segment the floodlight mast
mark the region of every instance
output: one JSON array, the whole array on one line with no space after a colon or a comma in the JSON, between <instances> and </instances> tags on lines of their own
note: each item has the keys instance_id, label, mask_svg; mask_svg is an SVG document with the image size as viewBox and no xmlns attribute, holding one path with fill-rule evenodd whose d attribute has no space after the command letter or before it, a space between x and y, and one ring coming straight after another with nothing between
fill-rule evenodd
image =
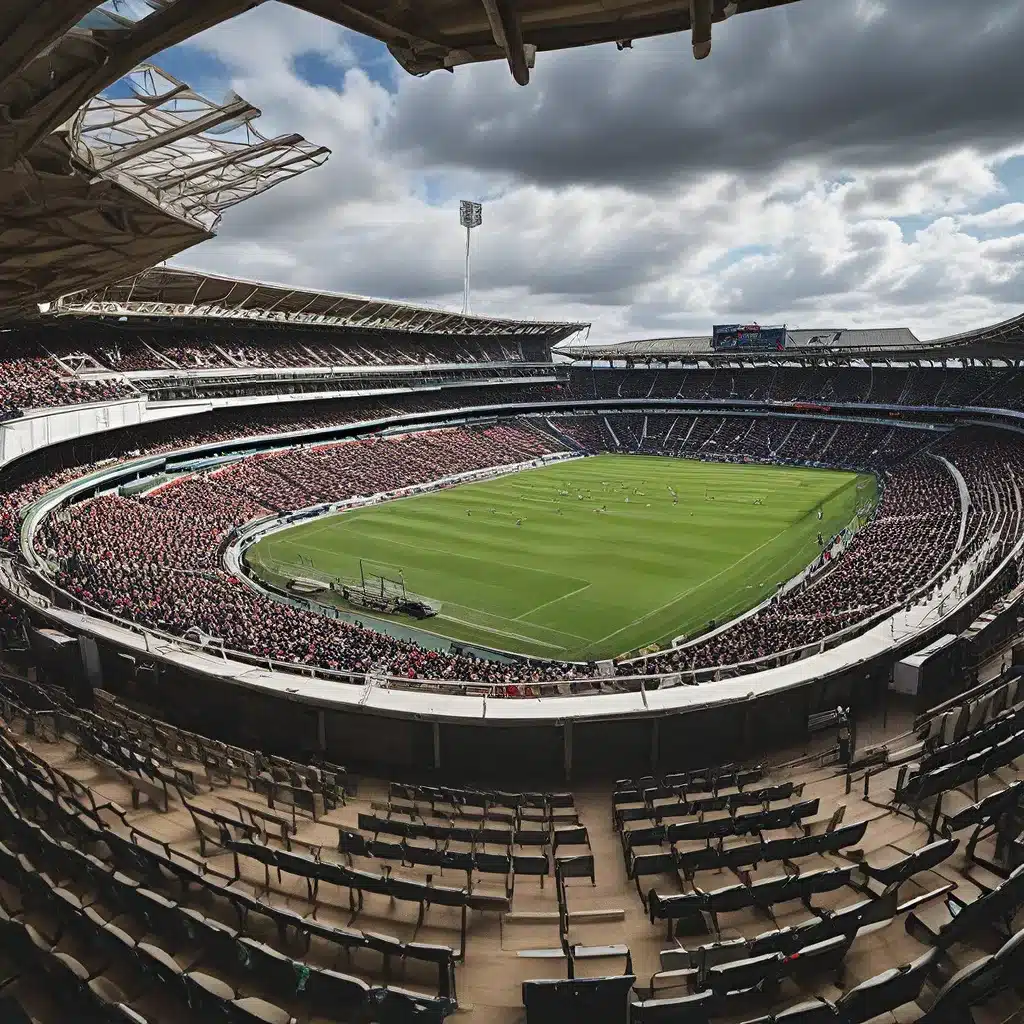
<instances>
[{"instance_id":1,"label":"floodlight mast","mask_svg":"<svg viewBox=\"0 0 1024 1024\"><path fill-rule=\"evenodd\" d=\"M471 234L472 229L480 226L482 222L482 204L475 202L463 200L460 204L460 223L466 230L464 289L463 315L468 315L470 306L470 256Z\"/></svg>"}]
</instances>

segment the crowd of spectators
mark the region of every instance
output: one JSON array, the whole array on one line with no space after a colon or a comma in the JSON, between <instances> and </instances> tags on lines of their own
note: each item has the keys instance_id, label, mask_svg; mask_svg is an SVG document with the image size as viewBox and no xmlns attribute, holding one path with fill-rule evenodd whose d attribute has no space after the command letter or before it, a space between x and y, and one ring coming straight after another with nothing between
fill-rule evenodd
<instances>
[{"instance_id":1,"label":"crowd of spectators","mask_svg":"<svg viewBox=\"0 0 1024 1024\"><path fill-rule=\"evenodd\" d=\"M205 415L158 422L115 432L82 442L65 442L20 462L0 475L0 546L10 550L16 546L20 510L50 490L76 478L106 462L120 460L143 453L149 455L230 441L237 438L302 433L408 413L428 413L457 405L466 406L538 398L548 392L544 385L526 385L522 387L461 389L399 394L385 398L312 401L291 406L271 405L249 408L223 409Z\"/></svg>"},{"instance_id":2,"label":"crowd of spectators","mask_svg":"<svg viewBox=\"0 0 1024 1024\"><path fill-rule=\"evenodd\" d=\"M1010 368L949 367L945 368L910 367L900 368L857 367L774 367L702 369L617 369L606 367L574 368L571 375L572 393L582 398L641 398L793 402L797 401L823 404L860 403L887 405L974 406L1021 408L1024 391L1024 372Z\"/></svg>"},{"instance_id":3,"label":"crowd of spectators","mask_svg":"<svg viewBox=\"0 0 1024 1024\"><path fill-rule=\"evenodd\" d=\"M83 475L84 466L78 463L45 473L36 473L29 465L16 472L9 472L0 477L0 547L10 551L17 548L20 510L48 492Z\"/></svg>"},{"instance_id":4,"label":"crowd of spectators","mask_svg":"<svg viewBox=\"0 0 1024 1024\"><path fill-rule=\"evenodd\" d=\"M170 633L183 634L195 629L223 641L226 647L277 660L356 672L378 671L411 679L451 679L517 685L589 674L564 664L518 666L429 650L368 630L287 606L253 593L218 567L218 544L229 529L266 512L268 507L253 499L248 489L256 481L246 464L204 477L189 477L141 498L103 496L74 507L69 513L48 523L37 539L41 552L61 565L59 584L83 601ZM305 500L312 494L336 499L394 489L456 473L527 460L545 454L552 447L535 431L512 424L483 429L455 428L278 453L256 461L260 473L275 472L293 488L292 500Z\"/></svg>"},{"instance_id":5,"label":"crowd of spectators","mask_svg":"<svg viewBox=\"0 0 1024 1024\"><path fill-rule=\"evenodd\" d=\"M882 423L699 414L625 414L566 416L551 420L552 425L589 451L630 452L734 462L759 461L873 468L894 464L906 458L935 437L930 432L892 426Z\"/></svg>"},{"instance_id":6,"label":"crowd of spectators","mask_svg":"<svg viewBox=\"0 0 1024 1024\"><path fill-rule=\"evenodd\" d=\"M317 383L297 384L294 379L224 382L218 375L238 371L308 368L307 378L329 368L443 367L517 363L522 365L548 361L548 348L543 339L507 337L466 337L350 329L320 330L292 327L258 329L236 325L220 329L120 330L93 328L91 334L73 329L19 335L10 331L0 362L0 418L9 419L28 410L117 399L137 394L137 388L201 387L214 397L317 390ZM817 366L625 369L592 366L572 368L560 398L632 398L793 402L1024 408L1024 372L1011 367L927 367ZM168 378L154 383L114 375L164 371ZM329 380L318 387L333 388ZM457 370L435 370L458 375Z\"/></svg>"},{"instance_id":7,"label":"crowd of spectators","mask_svg":"<svg viewBox=\"0 0 1024 1024\"><path fill-rule=\"evenodd\" d=\"M110 401L138 394L128 382L114 378L92 379L78 376L67 369L34 342L21 342L12 338L5 339L0 351L0 419L5 420L20 416L26 411L61 406Z\"/></svg>"},{"instance_id":8,"label":"crowd of spectators","mask_svg":"<svg viewBox=\"0 0 1024 1024\"><path fill-rule=\"evenodd\" d=\"M39 535L46 554L63 562L62 584L84 600L167 631L182 633L195 626L231 646L269 657L355 671L383 671L416 679L434 678L521 684L573 674L563 665L520 668L430 652L264 600L226 576L218 563L218 542L231 527L266 513L398 488L467 469L526 460L546 450L536 432L515 426L497 426L485 431L462 428L293 449L248 459L202 478L185 478L141 499L104 497L79 507ZM956 480L942 462L924 455L899 461L898 450L887 458L881 504L874 519L854 537L844 553L810 581L724 631L683 649L618 667L626 675L731 665L814 643L902 602L935 579L952 557L961 519ZM560 430L595 443L594 417L556 421ZM989 472L976 472L979 506ZM636 423L615 433L635 432Z\"/></svg>"},{"instance_id":9,"label":"crowd of spectators","mask_svg":"<svg viewBox=\"0 0 1024 1024\"><path fill-rule=\"evenodd\" d=\"M452 454L451 435L446 430L410 436L399 446L389 438L373 438L291 451L243 461L223 471L217 478L220 482L249 494L258 495L279 511L399 489L409 484L410 461L415 463L415 471L422 480L436 479L461 471ZM473 437L473 458L495 465L525 461L546 453L551 448L538 446L536 436L511 427L497 426Z\"/></svg>"},{"instance_id":10,"label":"crowd of spectators","mask_svg":"<svg viewBox=\"0 0 1024 1024\"><path fill-rule=\"evenodd\" d=\"M229 330L109 330L96 337L82 333L80 338L73 332L55 336L49 345L45 336L31 341L49 352L67 348L86 355L92 367L125 373L142 371L246 368L421 365L538 361L546 359L546 347L532 339L432 335L428 333L348 330L338 329L327 331L292 327L251 329L237 324Z\"/></svg>"},{"instance_id":11,"label":"crowd of spectators","mask_svg":"<svg viewBox=\"0 0 1024 1024\"><path fill-rule=\"evenodd\" d=\"M995 430L975 430L968 433L954 435L943 449L943 453L957 468L963 476L970 496L965 544L968 550L975 550L991 538L998 538L998 554L1005 555L1014 546L1024 530L1024 446L1003 432Z\"/></svg>"},{"instance_id":12,"label":"crowd of spectators","mask_svg":"<svg viewBox=\"0 0 1024 1024\"><path fill-rule=\"evenodd\" d=\"M11 639L16 636L20 629L23 617L20 607L13 601L5 597L0 597L0 648L7 648Z\"/></svg>"}]
</instances>

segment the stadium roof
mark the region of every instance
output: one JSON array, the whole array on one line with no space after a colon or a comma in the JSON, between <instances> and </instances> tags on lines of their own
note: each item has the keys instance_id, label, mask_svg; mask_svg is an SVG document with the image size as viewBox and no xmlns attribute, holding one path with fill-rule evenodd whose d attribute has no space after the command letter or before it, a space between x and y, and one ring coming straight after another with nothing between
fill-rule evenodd
<instances>
[{"instance_id":1,"label":"stadium roof","mask_svg":"<svg viewBox=\"0 0 1024 1024\"><path fill-rule=\"evenodd\" d=\"M603 43L617 43L620 49L629 48L633 39L691 31L693 55L700 60L711 52L712 25L734 15L781 6L796 0L679 0L670 4L660 0L486 0L419 0L415 3L383 3L379 0L289 0L294 5L385 42L398 62L410 73L419 75L472 62L505 59L516 82L526 85L536 52Z\"/></svg>"},{"instance_id":2,"label":"stadium roof","mask_svg":"<svg viewBox=\"0 0 1024 1024\"><path fill-rule=\"evenodd\" d=\"M787 351L889 351L919 348L921 344L908 328L846 330L833 328L813 330L788 330L787 335ZM711 335L672 337L629 341L597 346L566 346L561 350L584 358L595 357L621 359L656 359L678 356L702 356L723 355L734 359L744 353L733 350L717 354L711 348Z\"/></svg>"},{"instance_id":3,"label":"stadium roof","mask_svg":"<svg viewBox=\"0 0 1024 1024\"><path fill-rule=\"evenodd\" d=\"M156 318L196 318L401 331L469 336L514 336L540 339L552 344L589 328L588 324L501 319L462 314L395 301L242 280L171 267L154 267L116 284L63 297L50 312L58 315L133 316Z\"/></svg>"},{"instance_id":4,"label":"stadium roof","mask_svg":"<svg viewBox=\"0 0 1024 1024\"><path fill-rule=\"evenodd\" d=\"M712 24L733 16L791 3L795 0L479 0L290 0L290 4L383 41L401 66L416 76L477 61L506 59L516 81L526 85L536 52L612 41L625 49L637 38L692 30L693 53L699 58L710 54ZM151 56L260 4L263 0L102 0L97 6L96 0L4 0L0 7L0 168L8 167L71 117L85 103Z\"/></svg>"},{"instance_id":5,"label":"stadium roof","mask_svg":"<svg viewBox=\"0 0 1024 1024\"><path fill-rule=\"evenodd\" d=\"M896 359L974 358L1017 359L1024 358L1024 314L998 324L955 335L922 341L908 328L850 329L827 328L787 330L787 348L783 351L735 350L713 351L709 335L659 338L603 344L570 343L559 347L559 353L577 358L642 362L696 358L735 361L739 359L784 359L796 356L889 357Z\"/></svg>"},{"instance_id":6,"label":"stadium roof","mask_svg":"<svg viewBox=\"0 0 1024 1024\"><path fill-rule=\"evenodd\" d=\"M123 277L137 268L168 257L212 236L202 225L174 217L117 182L104 179L94 180L67 171L70 156L62 141L55 137L34 150L32 161L21 161L15 171L0 172L0 323L33 315L39 303L58 297L61 292Z\"/></svg>"},{"instance_id":7,"label":"stadium roof","mask_svg":"<svg viewBox=\"0 0 1024 1024\"><path fill-rule=\"evenodd\" d=\"M293 134L268 140L252 126L260 111L235 95L222 104L213 103L153 66L143 64L104 94L84 104L69 122L37 143L11 166L0 170L0 319L18 318L67 292L114 282L211 237L224 210L325 162L330 152Z\"/></svg>"}]
</instances>

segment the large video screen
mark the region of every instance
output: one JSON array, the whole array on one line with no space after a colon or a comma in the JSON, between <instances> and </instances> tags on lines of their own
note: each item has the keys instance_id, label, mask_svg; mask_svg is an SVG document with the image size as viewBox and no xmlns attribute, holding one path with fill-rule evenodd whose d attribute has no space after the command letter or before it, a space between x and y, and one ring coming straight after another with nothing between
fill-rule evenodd
<instances>
[{"instance_id":1,"label":"large video screen","mask_svg":"<svg viewBox=\"0 0 1024 1024\"><path fill-rule=\"evenodd\" d=\"M762 327L755 324L749 325L717 325L713 327L712 347L715 351L736 349L781 351L786 348L787 326Z\"/></svg>"}]
</instances>

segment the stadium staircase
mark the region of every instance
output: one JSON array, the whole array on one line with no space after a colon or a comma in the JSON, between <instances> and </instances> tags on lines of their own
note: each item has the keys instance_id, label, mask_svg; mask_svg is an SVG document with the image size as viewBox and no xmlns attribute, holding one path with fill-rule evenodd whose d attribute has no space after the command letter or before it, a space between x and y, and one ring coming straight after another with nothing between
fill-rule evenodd
<instances>
[{"instance_id":1,"label":"stadium staircase","mask_svg":"<svg viewBox=\"0 0 1024 1024\"><path fill-rule=\"evenodd\" d=\"M588 448L562 431L546 417L543 421L543 429L535 420L529 419L521 421L546 442L550 443L553 439L566 450L573 453L588 454Z\"/></svg>"},{"instance_id":2,"label":"stadium staircase","mask_svg":"<svg viewBox=\"0 0 1024 1024\"><path fill-rule=\"evenodd\" d=\"M795 420L783 439L775 448L774 452L770 453L773 457L778 456L783 452L788 442L792 436L800 421Z\"/></svg>"},{"instance_id":3,"label":"stadium staircase","mask_svg":"<svg viewBox=\"0 0 1024 1024\"><path fill-rule=\"evenodd\" d=\"M620 441L612 427L607 416L603 416L601 419L602 423L610 436L616 448L621 448L622 446Z\"/></svg>"}]
</instances>

